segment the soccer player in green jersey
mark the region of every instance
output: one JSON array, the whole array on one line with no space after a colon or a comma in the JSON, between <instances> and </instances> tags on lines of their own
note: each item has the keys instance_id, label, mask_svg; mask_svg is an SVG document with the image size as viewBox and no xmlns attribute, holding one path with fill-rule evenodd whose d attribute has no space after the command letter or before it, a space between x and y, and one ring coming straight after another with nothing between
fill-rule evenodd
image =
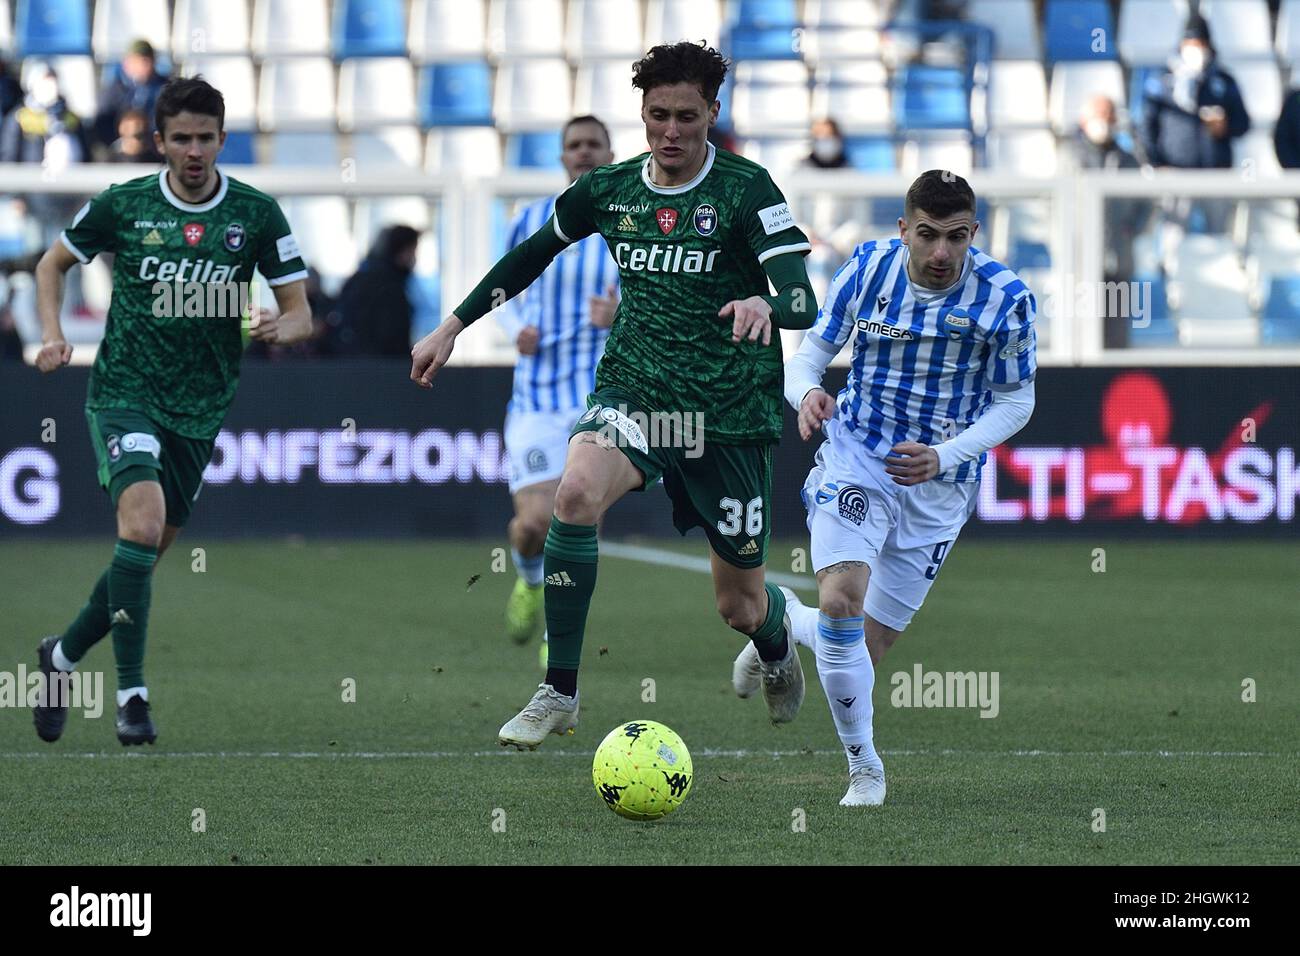
<instances>
[{"instance_id":1,"label":"soccer player in green jersey","mask_svg":"<svg viewBox=\"0 0 1300 956\"><path fill-rule=\"evenodd\" d=\"M63 274L100 253L113 253L113 290L105 331L89 380L86 415L98 465L98 479L116 508L117 540L111 563L96 583L87 604L62 635L46 637L37 650L45 691L33 715L39 737L57 741L66 720L66 677L93 645L111 633L117 668L117 735L124 746L156 740L143 671L153 568L188 519L223 419L235 395L243 346L241 326L255 267L272 287L279 311L247 307L248 337L281 345L307 337L312 321L305 293L306 269L282 211L273 198L227 176L214 165L224 142L224 102L220 92L198 77L169 81L157 100L155 144L167 163L162 170L109 188L88 202L38 264L35 277L44 342L35 364L45 374L67 365L73 353L59 326Z\"/></svg>"},{"instance_id":2,"label":"soccer player in green jersey","mask_svg":"<svg viewBox=\"0 0 1300 956\"><path fill-rule=\"evenodd\" d=\"M770 449L781 431L782 367L779 328L810 328L818 310L802 259L811 246L764 168L707 143L728 63L715 49L683 42L655 47L633 67L633 84L640 90L649 154L587 172L557 198L553 215L543 227L504 256L443 324L414 347L411 377L425 388L450 356L457 333L529 285L564 247L596 232L602 235L619 269L622 297L586 410L574 428L545 546L545 617L550 640L547 677L527 706L499 731L500 743L533 750L551 733L573 732L578 716L577 670L597 568L597 520L616 500L663 479L680 532L702 525L709 539L717 609L728 625L751 639L762 661L763 692L773 721L791 721L803 700L804 684L799 660L787 636L786 595L764 581L770 515Z\"/></svg>"}]
</instances>

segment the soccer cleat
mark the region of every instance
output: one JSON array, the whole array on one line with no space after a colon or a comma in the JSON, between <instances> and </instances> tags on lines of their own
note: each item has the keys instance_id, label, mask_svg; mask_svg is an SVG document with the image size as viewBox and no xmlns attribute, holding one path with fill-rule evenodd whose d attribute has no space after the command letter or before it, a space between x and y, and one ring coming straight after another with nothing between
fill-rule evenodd
<instances>
[{"instance_id":1,"label":"soccer cleat","mask_svg":"<svg viewBox=\"0 0 1300 956\"><path fill-rule=\"evenodd\" d=\"M738 697L746 699L759 692L762 680L761 667L761 660L755 645L750 641L745 643L744 647L733 663L733 687Z\"/></svg>"},{"instance_id":2,"label":"soccer cleat","mask_svg":"<svg viewBox=\"0 0 1300 956\"><path fill-rule=\"evenodd\" d=\"M878 806L883 804L886 793L886 785L883 765L864 768L851 774L849 788L840 802L840 806Z\"/></svg>"},{"instance_id":3,"label":"soccer cleat","mask_svg":"<svg viewBox=\"0 0 1300 956\"><path fill-rule=\"evenodd\" d=\"M511 640L518 644L525 644L538 634L543 623L543 601L544 589L542 585L530 586L521 578L517 578L506 607L506 631Z\"/></svg>"},{"instance_id":4,"label":"soccer cleat","mask_svg":"<svg viewBox=\"0 0 1300 956\"><path fill-rule=\"evenodd\" d=\"M36 705L33 709L33 719L39 738L47 742L58 741L63 731L67 716L67 672L57 671L52 661L52 654L60 639L56 634L44 637L38 646L38 665L43 678L43 686ZM62 685L54 695L55 704L51 702L51 691L57 679Z\"/></svg>"},{"instance_id":5,"label":"soccer cleat","mask_svg":"<svg viewBox=\"0 0 1300 956\"><path fill-rule=\"evenodd\" d=\"M519 750L534 750L551 734L572 734L578 722L578 695L570 698L555 691L551 685L542 683L526 707L501 728L498 735L498 742L503 746L513 746Z\"/></svg>"},{"instance_id":6,"label":"soccer cleat","mask_svg":"<svg viewBox=\"0 0 1300 956\"><path fill-rule=\"evenodd\" d=\"M781 661L771 662L759 661L762 693L768 709L769 718L775 723L791 722L797 715L803 702L805 691L805 682L796 644L787 638L787 656Z\"/></svg>"},{"instance_id":7,"label":"soccer cleat","mask_svg":"<svg viewBox=\"0 0 1300 956\"><path fill-rule=\"evenodd\" d=\"M126 746L147 743L153 744L158 736L150 715L150 704L137 693L127 700L126 704L117 708L116 729L119 741Z\"/></svg>"}]
</instances>

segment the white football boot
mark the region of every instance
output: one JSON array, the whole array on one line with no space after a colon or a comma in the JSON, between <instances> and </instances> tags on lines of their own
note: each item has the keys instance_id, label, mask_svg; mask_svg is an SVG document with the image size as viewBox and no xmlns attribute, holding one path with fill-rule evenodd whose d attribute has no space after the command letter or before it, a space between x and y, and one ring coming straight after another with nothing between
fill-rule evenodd
<instances>
[{"instance_id":1,"label":"white football boot","mask_svg":"<svg viewBox=\"0 0 1300 956\"><path fill-rule=\"evenodd\" d=\"M781 591L786 599L786 612L784 620L788 640L808 646L815 646L816 613L814 609L805 608L791 589L782 587ZM733 687L738 697L747 699L760 691L762 680L761 659L752 641L747 643L733 663ZM802 632L807 629L811 617L812 638L808 640Z\"/></svg>"},{"instance_id":2,"label":"white football boot","mask_svg":"<svg viewBox=\"0 0 1300 956\"><path fill-rule=\"evenodd\" d=\"M851 774L849 788L840 802L840 806L878 806L883 804L887 792L883 764L865 768Z\"/></svg>"},{"instance_id":3,"label":"white football boot","mask_svg":"<svg viewBox=\"0 0 1300 956\"><path fill-rule=\"evenodd\" d=\"M501 728L498 735L498 742L503 746L513 746L519 750L534 750L545 741L548 734L572 734L578 722L578 694L570 698L555 691L551 685L543 683L526 706L512 719Z\"/></svg>"}]
</instances>

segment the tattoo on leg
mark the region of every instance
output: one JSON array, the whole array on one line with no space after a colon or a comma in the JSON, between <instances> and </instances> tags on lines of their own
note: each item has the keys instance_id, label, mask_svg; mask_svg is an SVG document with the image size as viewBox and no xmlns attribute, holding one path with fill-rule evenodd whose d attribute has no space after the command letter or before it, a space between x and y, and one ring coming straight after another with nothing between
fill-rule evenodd
<instances>
[{"instance_id":1,"label":"tattoo on leg","mask_svg":"<svg viewBox=\"0 0 1300 956\"><path fill-rule=\"evenodd\" d=\"M822 573L826 574L847 573L862 568L867 567L867 562L861 561L843 561L835 564L823 569Z\"/></svg>"}]
</instances>

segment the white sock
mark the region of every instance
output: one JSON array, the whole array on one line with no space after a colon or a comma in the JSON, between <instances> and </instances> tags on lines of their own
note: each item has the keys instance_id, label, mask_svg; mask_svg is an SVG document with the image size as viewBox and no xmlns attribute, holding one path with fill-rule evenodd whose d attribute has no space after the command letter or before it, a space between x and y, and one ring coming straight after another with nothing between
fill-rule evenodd
<instances>
[{"instance_id":1,"label":"white sock","mask_svg":"<svg viewBox=\"0 0 1300 956\"><path fill-rule=\"evenodd\" d=\"M144 701L148 702L148 692L146 686L139 686L116 691L117 707L123 707L131 697L137 695L141 697Z\"/></svg>"},{"instance_id":2,"label":"white sock","mask_svg":"<svg viewBox=\"0 0 1300 956\"><path fill-rule=\"evenodd\" d=\"M791 630L790 639L796 644L807 647L816 652L819 611L814 607L806 606L796 600L792 601L787 597L786 609L791 621Z\"/></svg>"},{"instance_id":3,"label":"white sock","mask_svg":"<svg viewBox=\"0 0 1300 956\"><path fill-rule=\"evenodd\" d=\"M872 723L873 707L874 670L864 641L864 617L832 618L818 612L816 655L818 674L828 701L837 732L848 758L850 773L882 763L874 748Z\"/></svg>"},{"instance_id":4,"label":"white sock","mask_svg":"<svg viewBox=\"0 0 1300 956\"><path fill-rule=\"evenodd\" d=\"M516 550L512 550L512 558L518 574L530 587L536 587L542 585L544 577L544 552L532 557L524 557Z\"/></svg>"},{"instance_id":5,"label":"white sock","mask_svg":"<svg viewBox=\"0 0 1300 956\"><path fill-rule=\"evenodd\" d=\"M60 640L56 645L51 656L51 660L55 668L61 671L68 672L74 671L77 663L69 660L63 653Z\"/></svg>"}]
</instances>

